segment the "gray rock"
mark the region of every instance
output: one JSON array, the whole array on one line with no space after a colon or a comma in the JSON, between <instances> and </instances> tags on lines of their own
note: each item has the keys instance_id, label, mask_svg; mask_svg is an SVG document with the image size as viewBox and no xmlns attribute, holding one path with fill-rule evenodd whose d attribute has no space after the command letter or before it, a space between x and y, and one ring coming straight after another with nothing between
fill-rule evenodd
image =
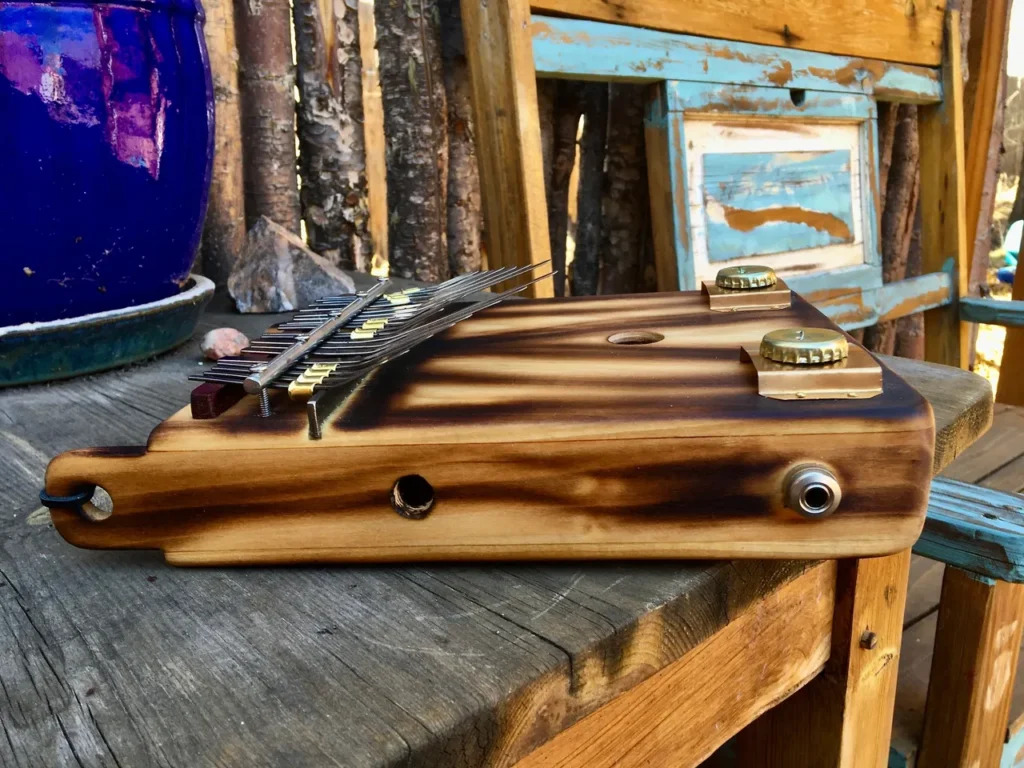
<instances>
[{"instance_id":1,"label":"gray rock","mask_svg":"<svg viewBox=\"0 0 1024 768\"><path fill-rule=\"evenodd\" d=\"M261 217L249 231L245 245L228 279L228 289L240 313L286 312L306 307L322 297L355 292L354 281L344 272L308 248L299 237L266 217Z\"/></svg>"}]
</instances>

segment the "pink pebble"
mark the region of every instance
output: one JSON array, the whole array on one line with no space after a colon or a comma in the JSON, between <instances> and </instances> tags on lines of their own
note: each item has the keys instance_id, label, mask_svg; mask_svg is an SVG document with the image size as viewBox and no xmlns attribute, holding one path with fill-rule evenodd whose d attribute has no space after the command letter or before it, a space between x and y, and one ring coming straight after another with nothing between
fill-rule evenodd
<instances>
[{"instance_id":1,"label":"pink pebble","mask_svg":"<svg viewBox=\"0 0 1024 768\"><path fill-rule=\"evenodd\" d=\"M250 343L248 338L235 328L218 328L208 332L201 341L201 350L205 358L215 361L227 356L237 355Z\"/></svg>"}]
</instances>

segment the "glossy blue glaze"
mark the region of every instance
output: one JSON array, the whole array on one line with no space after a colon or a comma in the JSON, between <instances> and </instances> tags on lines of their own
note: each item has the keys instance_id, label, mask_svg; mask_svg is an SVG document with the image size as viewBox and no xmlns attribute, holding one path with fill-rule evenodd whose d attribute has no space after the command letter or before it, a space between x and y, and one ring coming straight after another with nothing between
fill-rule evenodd
<instances>
[{"instance_id":1,"label":"glossy blue glaze","mask_svg":"<svg viewBox=\"0 0 1024 768\"><path fill-rule=\"evenodd\" d=\"M117 4L0 2L0 326L70 317L156 301L179 292L194 260L206 207L213 139L213 93L202 30L203 15L196 0L120 0Z\"/></svg>"}]
</instances>

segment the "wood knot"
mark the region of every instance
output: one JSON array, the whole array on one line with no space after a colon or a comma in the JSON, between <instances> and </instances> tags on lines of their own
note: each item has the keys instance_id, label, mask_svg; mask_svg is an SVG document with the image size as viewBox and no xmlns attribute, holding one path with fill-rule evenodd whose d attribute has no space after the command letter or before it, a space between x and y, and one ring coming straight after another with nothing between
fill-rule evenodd
<instances>
[{"instance_id":1,"label":"wood knot","mask_svg":"<svg viewBox=\"0 0 1024 768\"><path fill-rule=\"evenodd\" d=\"M876 648L878 644L878 638L877 634L871 631L865 631L862 635L860 641L860 648L867 650L872 650Z\"/></svg>"}]
</instances>

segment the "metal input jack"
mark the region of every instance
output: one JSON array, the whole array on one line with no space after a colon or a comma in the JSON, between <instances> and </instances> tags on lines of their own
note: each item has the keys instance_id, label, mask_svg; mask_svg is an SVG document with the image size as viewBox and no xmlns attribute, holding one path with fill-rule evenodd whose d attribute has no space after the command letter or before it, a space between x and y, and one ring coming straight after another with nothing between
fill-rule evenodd
<instances>
[{"instance_id":1,"label":"metal input jack","mask_svg":"<svg viewBox=\"0 0 1024 768\"><path fill-rule=\"evenodd\" d=\"M803 465L795 468L787 476L784 482L784 499L786 507L810 519L818 519L832 514L839 506L842 496L838 480L832 472L826 468L818 465Z\"/></svg>"}]
</instances>

